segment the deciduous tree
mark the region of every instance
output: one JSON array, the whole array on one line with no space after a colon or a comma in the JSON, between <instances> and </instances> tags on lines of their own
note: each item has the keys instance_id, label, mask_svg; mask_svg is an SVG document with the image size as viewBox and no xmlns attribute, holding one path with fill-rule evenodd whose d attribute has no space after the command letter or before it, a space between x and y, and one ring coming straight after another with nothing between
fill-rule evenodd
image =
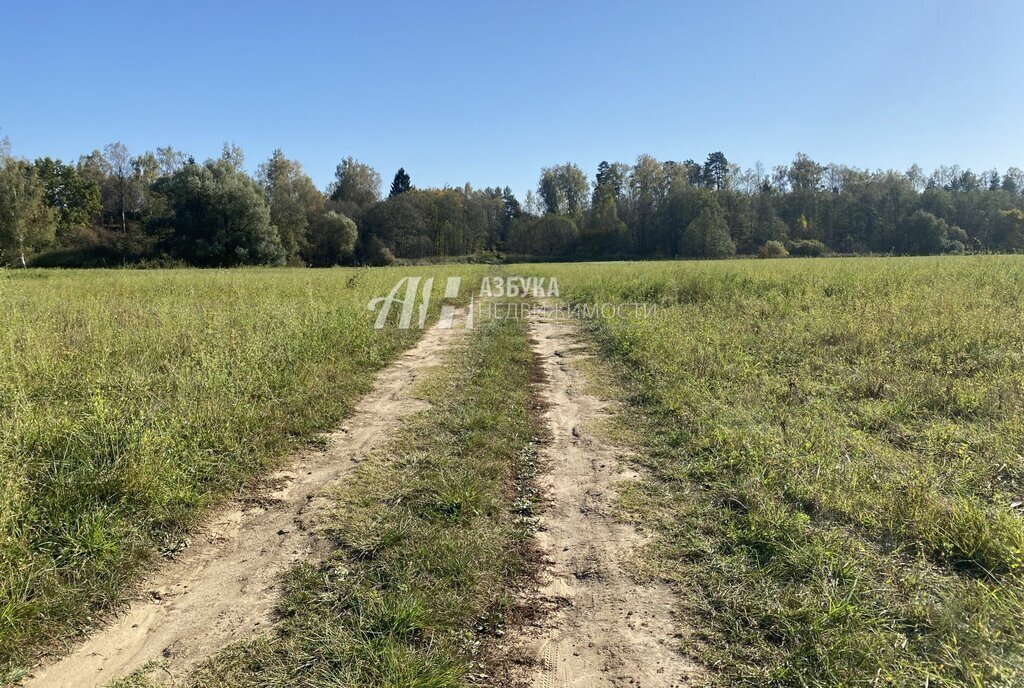
<instances>
[{"instance_id":1,"label":"deciduous tree","mask_svg":"<svg viewBox=\"0 0 1024 688\"><path fill-rule=\"evenodd\" d=\"M703 258L722 258L735 254L735 245L730 238L729 229L721 208L713 197L707 200L699 214L686 228L680 241L680 253L685 256Z\"/></svg>"},{"instance_id":2,"label":"deciduous tree","mask_svg":"<svg viewBox=\"0 0 1024 688\"><path fill-rule=\"evenodd\" d=\"M47 205L56 211L58 217L57 232L58 239L65 237L74 231L84 229L98 222L101 210L101 193L99 184L79 172L74 166L47 157L35 160L36 172L45 190L45 197Z\"/></svg>"},{"instance_id":3,"label":"deciduous tree","mask_svg":"<svg viewBox=\"0 0 1024 688\"><path fill-rule=\"evenodd\" d=\"M7 263L15 260L22 267L26 266L28 256L50 244L54 239L58 213L46 203L46 188L33 165L28 162L5 154L0 159L0 261Z\"/></svg>"},{"instance_id":4,"label":"deciduous tree","mask_svg":"<svg viewBox=\"0 0 1024 688\"><path fill-rule=\"evenodd\" d=\"M168 200L168 215L158 221L158 226L170 229L165 243L173 255L194 265L227 266L253 264L282 264L286 255L277 232L270 219L270 211L262 191L255 182L229 159L223 157L200 165L191 163L157 183L158 189Z\"/></svg>"},{"instance_id":5,"label":"deciduous tree","mask_svg":"<svg viewBox=\"0 0 1024 688\"><path fill-rule=\"evenodd\" d=\"M358 223L364 213L379 200L381 191L381 177L373 168L349 156L339 163L336 169L335 178L329 189L330 200L338 204L339 209Z\"/></svg>"},{"instance_id":6,"label":"deciduous tree","mask_svg":"<svg viewBox=\"0 0 1024 688\"><path fill-rule=\"evenodd\" d=\"M357 226L351 219L333 211L328 211L317 216L310 226L308 246L303 250L310 264L316 266L327 266L348 264L352 260L357 238Z\"/></svg>"},{"instance_id":7,"label":"deciduous tree","mask_svg":"<svg viewBox=\"0 0 1024 688\"><path fill-rule=\"evenodd\" d=\"M133 173L132 159L127 147L122 142L115 142L104 147L104 156L108 172L107 187L104 194L107 206L114 212L123 232L127 232L127 211L129 199L132 193Z\"/></svg>"},{"instance_id":8,"label":"deciduous tree","mask_svg":"<svg viewBox=\"0 0 1024 688\"><path fill-rule=\"evenodd\" d=\"M323 210L324 199L310 178L304 173L300 164L285 157L281 149L276 149L268 160L260 165L257 172L257 179L266 196L270 212L270 220L277 230L288 261L295 260L304 252L307 244L310 224Z\"/></svg>"}]
</instances>

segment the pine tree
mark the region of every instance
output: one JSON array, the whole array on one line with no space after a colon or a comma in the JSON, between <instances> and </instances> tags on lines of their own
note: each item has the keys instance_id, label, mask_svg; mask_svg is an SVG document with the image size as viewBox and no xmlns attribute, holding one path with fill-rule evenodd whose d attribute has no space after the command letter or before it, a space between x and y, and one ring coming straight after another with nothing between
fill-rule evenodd
<instances>
[{"instance_id":1,"label":"pine tree","mask_svg":"<svg viewBox=\"0 0 1024 688\"><path fill-rule=\"evenodd\" d=\"M703 178L704 186L716 190L720 190L724 188L728 172L728 160L722 152L718 151L713 153L709 154L703 168Z\"/></svg>"},{"instance_id":2,"label":"pine tree","mask_svg":"<svg viewBox=\"0 0 1024 688\"><path fill-rule=\"evenodd\" d=\"M510 222L513 219L520 217L523 213L522 207L509 186L505 186L501 193L501 197L504 208L506 220Z\"/></svg>"},{"instance_id":3,"label":"pine tree","mask_svg":"<svg viewBox=\"0 0 1024 688\"><path fill-rule=\"evenodd\" d=\"M396 173L390 188L390 197L394 197L412 189L411 181L410 177L402 167Z\"/></svg>"}]
</instances>

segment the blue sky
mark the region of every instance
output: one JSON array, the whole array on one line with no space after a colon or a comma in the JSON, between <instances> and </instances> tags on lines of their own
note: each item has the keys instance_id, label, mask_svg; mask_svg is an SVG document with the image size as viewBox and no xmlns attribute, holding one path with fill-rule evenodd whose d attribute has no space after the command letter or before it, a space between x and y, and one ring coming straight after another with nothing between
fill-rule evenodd
<instances>
[{"instance_id":1,"label":"blue sky","mask_svg":"<svg viewBox=\"0 0 1024 688\"><path fill-rule=\"evenodd\" d=\"M840 162L873 169L958 163L978 170L1024 164L1024 3L891 0L792 2L401 2L36 2L0 0L0 134L9 136L15 155L70 158L120 139L135 153L169 143L202 159L218 154L224 140L240 144L252 169L278 146L301 162L320 187L328 184L339 159L350 154L378 168L387 185L398 166L405 166L417 186L471 183L477 187L509 184L520 194L535 186L540 167L572 160L591 175L601 159L631 161L641 152L663 159L701 159L716 149L743 166L789 162L798 150L822 162Z\"/></svg>"}]
</instances>

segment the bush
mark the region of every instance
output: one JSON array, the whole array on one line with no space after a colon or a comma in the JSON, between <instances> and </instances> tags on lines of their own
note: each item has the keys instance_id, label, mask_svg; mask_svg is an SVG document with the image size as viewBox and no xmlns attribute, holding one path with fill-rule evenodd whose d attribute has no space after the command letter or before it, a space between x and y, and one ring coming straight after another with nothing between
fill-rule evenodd
<instances>
[{"instance_id":1,"label":"bush","mask_svg":"<svg viewBox=\"0 0 1024 688\"><path fill-rule=\"evenodd\" d=\"M789 254L794 256L809 257L819 257L827 255L831 252L826 245L820 241L816 240L797 240L789 243L788 250Z\"/></svg>"},{"instance_id":2,"label":"bush","mask_svg":"<svg viewBox=\"0 0 1024 688\"><path fill-rule=\"evenodd\" d=\"M867 255L871 253L871 248L865 242L855 239L852 235L847 235L838 243L838 248L839 252L847 254L863 255Z\"/></svg>"},{"instance_id":3,"label":"bush","mask_svg":"<svg viewBox=\"0 0 1024 688\"><path fill-rule=\"evenodd\" d=\"M781 242L772 240L771 239L758 248L757 253L759 258L779 258L788 257L789 253Z\"/></svg>"},{"instance_id":4,"label":"bush","mask_svg":"<svg viewBox=\"0 0 1024 688\"><path fill-rule=\"evenodd\" d=\"M894 242L894 250L899 253L913 255L929 255L941 253L946 250L947 238L956 241L958 236L967 237L959 227L952 238L948 236L952 228L942 219L927 211L918 210L906 218L900 223L899 232Z\"/></svg>"},{"instance_id":5,"label":"bush","mask_svg":"<svg viewBox=\"0 0 1024 688\"><path fill-rule=\"evenodd\" d=\"M92 228L79 230L69 237L67 245L38 254L29 261L30 266L44 268L62 267L69 268L93 268L118 267L128 264L137 264L153 257L153 238L145 233L137 226L130 225L127 233L99 228Z\"/></svg>"}]
</instances>

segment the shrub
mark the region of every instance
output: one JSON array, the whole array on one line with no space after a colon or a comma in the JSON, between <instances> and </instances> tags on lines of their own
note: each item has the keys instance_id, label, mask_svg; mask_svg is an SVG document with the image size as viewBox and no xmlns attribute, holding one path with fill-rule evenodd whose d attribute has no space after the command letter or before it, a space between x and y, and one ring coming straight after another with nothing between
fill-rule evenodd
<instances>
[{"instance_id":1,"label":"shrub","mask_svg":"<svg viewBox=\"0 0 1024 688\"><path fill-rule=\"evenodd\" d=\"M127 233L100 228L82 229L69 236L67 245L38 254L28 262L32 267L101 268L122 266L128 264L137 264L153 256L153 248L154 240L137 226L129 225Z\"/></svg>"},{"instance_id":2,"label":"shrub","mask_svg":"<svg viewBox=\"0 0 1024 688\"><path fill-rule=\"evenodd\" d=\"M826 245L820 241L811 239L813 240L798 240L790 242L788 247L788 251L792 256L813 257L819 257L827 255L831 252Z\"/></svg>"},{"instance_id":3,"label":"shrub","mask_svg":"<svg viewBox=\"0 0 1024 688\"><path fill-rule=\"evenodd\" d=\"M772 240L769 240L760 247L758 249L757 254L759 258L779 258L788 257L789 253L781 242Z\"/></svg>"}]
</instances>

